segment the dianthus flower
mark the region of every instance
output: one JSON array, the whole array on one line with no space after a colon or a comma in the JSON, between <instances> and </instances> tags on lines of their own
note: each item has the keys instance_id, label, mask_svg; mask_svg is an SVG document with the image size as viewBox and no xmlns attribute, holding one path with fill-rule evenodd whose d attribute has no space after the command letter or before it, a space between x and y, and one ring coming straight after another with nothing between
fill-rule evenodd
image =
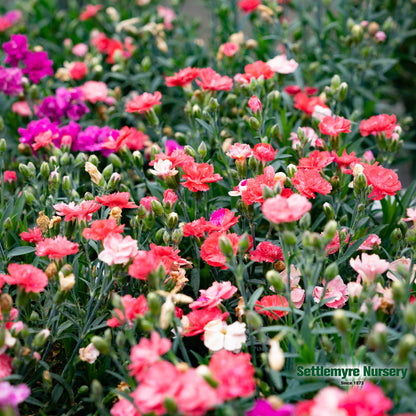
<instances>
[{"instance_id":1,"label":"dianthus flower","mask_svg":"<svg viewBox=\"0 0 416 416\"><path fill-rule=\"evenodd\" d=\"M172 76L168 77L166 77L165 82L166 86L169 87L179 86L183 87L186 86L191 82L198 77L199 73L199 68L196 68L188 67L180 70Z\"/></svg>"},{"instance_id":2,"label":"dianthus flower","mask_svg":"<svg viewBox=\"0 0 416 416\"><path fill-rule=\"evenodd\" d=\"M386 114L379 115L373 116L366 120L363 120L360 124L360 131L361 135L365 137L371 134L375 135L385 133L386 138L390 138L396 125L396 117L394 114L390 116Z\"/></svg>"},{"instance_id":3,"label":"dianthus flower","mask_svg":"<svg viewBox=\"0 0 416 416\"><path fill-rule=\"evenodd\" d=\"M264 170L263 174L259 175L254 178L248 179L245 185L245 189L242 190L241 195L243 202L249 205L253 204L257 202L264 203L263 194L263 186L268 186L272 190L278 181L275 174L273 166L267 166Z\"/></svg>"},{"instance_id":4,"label":"dianthus flower","mask_svg":"<svg viewBox=\"0 0 416 416\"><path fill-rule=\"evenodd\" d=\"M148 310L147 302L145 296L141 295L137 298L135 298L130 295L126 295L120 298L123 306L124 312L120 309L116 308L113 313L114 317L106 321L109 327L116 327L120 326L126 322L126 318L129 326L133 326L133 321L137 319L139 316L143 316Z\"/></svg>"},{"instance_id":5,"label":"dianthus flower","mask_svg":"<svg viewBox=\"0 0 416 416\"><path fill-rule=\"evenodd\" d=\"M273 71L281 74L289 74L295 72L298 66L298 63L293 59L288 60L285 54L281 55L279 55L268 61L267 62L267 63L271 68ZM299 91L300 93L300 88Z\"/></svg>"},{"instance_id":6,"label":"dianthus flower","mask_svg":"<svg viewBox=\"0 0 416 416\"><path fill-rule=\"evenodd\" d=\"M355 152L351 152L350 154L347 153L345 149L344 148L342 155L338 156L335 151L332 151L332 156L334 157L334 161L338 164L339 169L343 172L352 174L352 170L347 168L350 167L354 168L353 167L356 163L360 163L361 159L357 157L356 156Z\"/></svg>"},{"instance_id":7,"label":"dianthus flower","mask_svg":"<svg viewBox=\"0 0 416 416\"><path fill-rule=\"evenodd\" d=\"M254 146L253 151L253 156L258 160L264 163L270 162L274 160L277 152L279 150L274 150L272 146L270 144L264 143L259 143Z\"/></svg>"},{"instance_id":8,"label":"dianthus flower","mask_svg":"<svg viewBox=\"0 0 416 416\"><path fill-rule=\"evenodd\" d=\"M190 263L186 260L180 257L178 254L180 251L179 249L175 249L171 247L167 246L159 246L152 243L149 246L151 251L155 256L161 260L166 270L169 271L173 268L177 268L177 266L188 266Z\"/></svg>"},{"instance_id":9,"label":"dianthus flower","mask_svg":"<svg viewBox=\"0 0 416 416\"><path fill-rule=\"evenodd\" d=\"M13 410L13 414L17 415L19 414L17 408L18 404L26 400L26 398L30 395L30 391L29 387L25 384L20 384L15 386L10 384L8 381L2 381L0 384L0 408L5 409L9 406L11 406ZM0 380L5 376L0 373ZM1 356L5 356L1 361L6 357L6 353ZM10 366L11 368L11 356L10 358ZM6 359L8 362L9 360L7 357Z\"/></svg>"},{"instance_id":10,"label":"dianthus flower","mask_svg":"<svg viewBox=\"0 0 416 416\"><path fill-rule=\"evenodd\" d=\"M225 232L229 230L233 226L238 223L240 216L235 216L235 213L225 208L219 208L218 210L214 211L211 215L209 222L207 224L207 230L210 235L213 232Z\"/></svg>"},{"instance_id":11,"label":"dianthus flower","mask_svg":"<svg viewBox=\"0 0 416 416\"><path fill-rule=\"evenodd\" d=\"M264 79L268 79L274 76L274 72L268 63L259 60L251 64L246 65L244 68L245 74L249 80L252 78L259 79L262 75Z\"/></svg>"},{"instance_id":12,"label":"dianthus flower","mask_svg":"<svg viewBox=\"0 0 416 416\"><path fill-rule=\"evenodd\" d=\"M12 183L17 181L17 176L15 171L5 170L4 173L3 178L5 183Z\"/></svg>"},{"instance_id":13,"label":"dianthus flower","mask_svg":"<svg viewBox=\"0 0 416 416\"><path fill-rule=\"evenodd\" d=\"M362 253L361 260L358 256L354 259L350 258L350 264L353 269L360 275L364 282L373 282L377 274L381 274L388 270L390 266L389 262L383 260L376 254L370 255L366 253Z\"/></svg>"},{"instance_id":14,"label":"dianthus flower","mask_svg":"<svg viewBox=\"0 0 416 416\"><path fill-rule=\"evenodd\" d=\"M220 249L219 242L220 237L223 236L227 238L231 242L233 249L234 255L236 255L238 250L239 237L236 233L228 234L216 232L208 237L204 242L201 247L201 258L210 265L215 267L219 267L224 270L228 268L225 264L226 262L226 257L222 253Z\"/></svg>"},{"instance_id":15,"label":"dianthus flower","mask_svg":"<svg viewBox=\"0 0 416 416\"><path fill-rule=\"evenodd\" d=\"M83 62L80 61L71 62L69 66L69 70L68 72L71 79L76 80L80 80L84 78L87 74L88 73L88 69L87 65Z\"/></svg>"},{"instance_id":16,"label":"dianthus flower","mask_svg":"<svg viewBox=\"0 0 416 416\"><path fill-rule=\"evenodd\" d=\"M325 254L328 255L336 253L339 250L340 246L340 240L339 233L337 230L336 233L331 242L327 244L327 245L325 248ZM347 232L345 239L345 243L348 243L349 241L349 235Z\"/></svg>"},{"instance_id":17,"label":"dianthus flower","mask_svg":"<svg viewBox=\"0 0 416 416\"><path fill-rule=\"evenodd\" d=\"M47 52L39 51L41 52L36 52L28 51L23 61L26 67L23 69L23 73L27 75L32 82L36 84L40 82L40 80L46 76L53 76L53 68L52 70L53 61L48 59L48 55Z\"/></svg>"},{"instance_id":18,"label":"dianthus flower","mask_svg":"<svg viewBox=\"0 0 416 416\"><path fill-rule=\"evenodd\" d=\"M123 398L113 405L110 411L111 416L141 416L141 415L137 410L133 403L132 403L127 399Z\"/></svg>"},{"instance_id":19,"label":"dianthus flower","mask_svg":"<svg viewBox=\"0 0 416 416\"><path fill-rule=\"evenodd\" d=\"M220 46L220 54L221 52L225 55L229 57L231 57L235 55L238 51L240 49L240 45L236 43L230 42L226 42Z\"/></svg>"},{"instance_id":20,"label":"dianthus flower","mask_svg":"<svg viewBox=\"0 0 416 416\"><path fill-rule=\"evenodd\" d=\"M85 10L83 10L79 17L80 21L85 21L95 16L98 12L100 10L104 7L100 4L96 5L87 4Z\"/></svg>"},{"instance_id":21,"label":"dianthus flower","mask_svg":"<svg viewBox=\"0 0 416 416\"><path fill-rule=\"evenodd\" d=\"M111 233L103 240L104 250L99 253L98 258L102 261L109 265L118 264L126 264L131 259L135 257L138 252L137 241L130 236L123 237L121 234Z\"/></svg>"},{"instance_id":22,"label":"dianthus flower","mask_svg":"<svg viewBox=\"0 0 416 416\"><path fill-rule=\"evenodd\" d=\"M230 313L226 312L222 313L218 307L213 308L209 308L197 309L192 311L186 315L182 316L181 322L184 329L183 335L189 337L204 333L204 327L210 322L217 319L226 320Z\"/></svg>"},{"instance_id":23,"label":"dianthus flower","mask_svg":"<svg viewBox=\"0 0 416 416\"><path fill-rule=\"evenodd\" d=\"M164 159L159 159L158 161L154 163L153 167L154 168L149 170L153 175L158 176L164 178L175 176L178 172L178 170L174 168L172 162L168 159L162 160Z\"/></svg>"},{"instance_id":24,"label":"dianthus flower","mask_svg":"<svg viewBox=\"0 0 416 416\"><path fill-rule=\"evenodd\" d=\"M154 166L155 162L156 164L158 160L170 160L172 163L172 167L176 167L178 166L182 168L186 165L192 163L194 163L194 159L192 156L188 155L181 149L176 149L169 155L167 155L162 152L159 153L155 155L155 160L150 161L149 164L150 166Z\"/></svg>"},{"instance_id":25,"label":"dianthus flower","mask_svg":"<svg viewBox=\"0 0 416 416\"><path fill-rule=\"evenodd\" d=\"M183 236L186 237L193 236L197 238L201 238L205 236L205 232L207 232L210 226L208 221L206 221L204 217L198 219L188 223L184 224L183 229Z\"/></svg>"},{"instance_id":26,"label":"dianthus flower","mask_svg":"<svg viewBox=\"0 0 416 416\"><path fill-rule=\"evenodd\" d=\"M262 106L260 101L257 96L253 95L248 101L248 105L250 109L253 113L258 113L256 112L261 111Z\"/></svg>"},{"instance_id":27,"label":"dianthus flower","mask_svg":"<svg viewBox=\"0 0 416 416\"><path fill-rule=\"evenodd\" d=\"M319 148L324 146L324 141L320 138L318 136L314 130L312 128L308 127L300 127L303 136L311 147L315 147ZM299 137L296 132L291 132L289 139L290 140L292 141L292 148L295 149L301 146L301 142Z\"/></svg>"},{"instance_id":28,"label":"dianthus flower","mask_svg":"<svg viewBox=\"0 0 416 416\"><path fill-rule=\"evenodd\" d=\"M166 398L175 398L178 394L181 386L179 382L181 374L175 366L169 362L165 361L158 361L151 366L146 373L146 376L137 388L131 395L134 399L134 403L140 412L144 414L152 413L152 412L158 416L166 414L166 409L164 403Z\"/></svg>"},{"instance_id":29,"label":"dianthus flower","mask_svg":"<svg viewBox=\"0 0 416 416\"><path fill-rule=\"evenodd\" d=\"M13 370L12 363L13 358L4 353L0 355L0 380L6 377L10 376ZM0 382L0 385L3 389L4 385L4 382ZM3 390L0 390L0 399L3 392Z\"/></svg>"},{"instance_id":30,"label":"dianthus flower","mask_svg":"<svg viewBox=\"0 0 416 416\"><path fill-rule=\"evenodd\" d=\"M39 228L35 226L33 229L29 229L28 232L22 232L20 235L21 239L24 241L37 244L39 242L44 240L44 238L40 229L41 228Z\"/></svg>"},{"instance_id":31,"label":"dianthus flower","mask_svg":"<svg viewBox=\"0 0 416 416\"><path fill-rule=\"evenodd\" d=\"M267 241L262 241L264 242L259 243L255 250L250 251L250 260L258 262L266 262L273 263L279 260L283 261L284 259L282 249L278 246L272 243ZM263 208L264 210L264 205Z\"/></svg>"},{"instance_id":32,"label":"dianthus flower","mask_svg":"<svg viewBox=\"0 0 416 416\"><path fill-rule=\"evenodd\" d=\"M33 150L37 151L41 148L48 148L48 147L52 142L54 137L53 137L52 133L49 129L48 131L43 132L38 135L34 138L34 142L32 145Z\"/></svg>"},{"instance_id":33,"label":"dianthus flower","mask_svg":"<svg viewBox=\"0 0 416 416\"><path fill-rule=\"evenodd\" d=\"M320 170L333 162L334 158L329 151L320 151L316 150L311 152L307 158L301 158L299 161L299 168L312 169Z\"/></svg>"},{"instance_id":34,"label":"dianthus flower","mask_svg":"<svg viewBox=\"0 0 416 416\"><path fill-rule=\"evenodd\" d=\"M261 3L261 1L259 0L240 0L238 3L239 8L245 13L248 13L255 10Z\"/></svg>"},{"instance_id":35,"label":"dianthus flower","mask_svg":"<svg viewBox=\"0 0 416 416\"><path fill-rule=\"evenodd\" d=\"M200 69L198 77L200 79L196 79L196 83L204 90L208 90L215 91L223 90L228 91L232 89L233 83L232 79L227 76L222 76L214 71L212 68L204 68Z\"/></svg>"},{"instance_id":36,"label":"dianthus flower","mask_svg":"<svg viewBox=\"0 0 416 416\"><path fill-rule=\"evenodd\" d=\"M319 124L319 128L322 134L334 137L338 137L340 133L350 133L351 131L350 127L351 125L350 121L342 117L336 116L335 118L331 116L325 116Z\"/></svg>"},{"instance_id":37,"label":"dianthus flower","mask_svg":"<svg viewBox=\"0 0 416 416\"><path fill-rule=\"evenodd\" d=\"M358 249L359 250L367 251L372 250L376 247L380 246L381 244L381 239L375 234L370 234L366 240L362 243Z\"/></svg>"},{"instance_id":38,"label":"dianthus flower","mask_svg":"<svg viewBox=\"0 0 416 416\"><path fill-rule=\"evenodd\" d=\"M91 223L90 228L84 228L82 234L85 238L100 241L104 240L110 233L122 233L124 229L124 224L118 225L116 220L113 218L108 218L110 219L97 220Z\"/></svg>"},{"instance_id":39,"label":"dianthus flower","mask_svg":"<svg viewBox=\"0 0 416 416\"><path fill-rule=\"evenodd\" d=\"M36 255L41 257L46 256L51 259L60 259L68 255L78 253L78 244L70 241L65 237L58 236L54 238L48 238L43 241L39 242L36 247Z\"/></svg>"},{"instance_id":40,"label":"dianthus flower","mask_svg":"<svg viewBox=\"0 0 416 416\"><path fill-rule=\"evenodd\" d=\"M366 381L362 387L355 386L352 388L341 397L338 403L338 408L345 411L348 415L355 416L361 415L384 416L387 412L393 408L393 402L385 396L381 388L371 383Z\"/></svg>"},{"instance_id":41,"label":"dianthus flower","mask_svg":"<svg viewBox=\"0 0 416 416\"><path fill-rule=\"evenodd\" d=\"M287 300L284 296L278 295L272 295L268 296L265 296L255 303L255 309L259 314L263 314L273 319L278 319L289 313L288 311L279 310L276 308L286 307L290 306Z\"/></svg>"},{"instance_id":42,"label":"dianthus flower","mask_svg":"<svg viewBox=\"0 0 416 416\"><path fill-rule=\"evenodd\" d=\"M100 151L104 156L108 156L113 151L103 147L103 145L110 135L114 137L118 135L118 131L114 130L107 126L101 128L97 126L92 125L87 127L84 131L80 132L72 144L72 151L86 151L91 152Z\"/></svg>"},{"instance_id":43,"label":"dianthus flower","mask_svg":"<svg viewBox=\"0 0 416 416\"><path fill-rule=\"evenodd\" d=\"M7 95L12 96L17 95L23 92L23 87L22 72L20 68L4 68L0 65L0 91Z\"/></svg>"},{"instance_id":44,"label":"dianthus flower","mask_svg":"<svg viewBox=\"0 0 416 416\"><path fill-rule=\"evenodd\" d=\"M12 104L12 109L11 107L12 112L13 112L23 117L30 117L32 114L32 112L27 102L28 101L21 100L23 101L17 101Z\"/></svg>"},{"instance_id":45,"label":"dianthus flower","mask_svg":"<svg viewBox=\"0 0 416 416\"><path fill-rule=\"evenodd\" d=\"M140 342L131 349L130 355L131 363L128 367L131 376L135 377L138 382L142 381L146 376L146 371L154 364L160 360L160 357L169 351L172 345L171 341L169 339L160 337L159 333L153 331L151 334L150 339L145 338L141 338Z\"/></svg>"},{"instance_id":46,"label":"dianthus flower","mask_svg":"<svg viewBox=\"0 0 416 416\"><path fill-rule=\"evenodd\" d=\"M187 188L192 192L204 191L208 191L209 189L208 183L218 182L216 181L222 180L222 176L214 173L214 166L207 163L188 163L182 167L185 174L181 177L186 180L182 185Z\"/></svg>"},{"instance_id":47,"label":"dianthus flower","mask_svg":"<svg viewBox=\"0 0 416 416\"><path fill-rule=\"evenodd\" d=\"M295 174L292 180L293 186L304 196L310 198L314 198L316 197L315 193L319 193L323 195L326 195L331 192L332 188L331 184L327 181L320 175L319 171L312 169L299 169Z\"/></svg>"},{"instance_id":48,"label":"dianthus flower","mask_svg":"<svg viewBox=\"0 0 416 416\"><path fill-rule=\"evenodd\" d=\"M178 198L174 191L172 189L168 189L164 191L163 198L163 205L165 205L169 204L173 207L176 202Z\"/></svg>"},{"instance_id":49,"label":"dianthus flower","mask_svg":"<svg viewBox=\"0 0 416 416\"><path fill-rule=\"evenodd\" d=\"M314 301L318 303L322 300L333 299L325 303L325 305L331 308L340 308L344 306L348 299L348 291L347 287L340 276L337 276L330 281L326 286L325 295L324 292L324 288L316 286L313 291Z\"/></svg>"},{"instance_id":50,"label":"dianthus flower","mask_svg":"<svg viewBox=\"0 0 416 416\"><path fill-rule=\"evenodd\" d=\"M218 306L223 300L231 298L237 291L237 287L233 286L230 281L222 282L214 282L209 288L205 290L203 289L199 290L201 296L195 301L188 306L192 309L208 308L212 308Z\"/></svg>"},{"instance_id":51,"label":"dianthus flower","mask_svg":"<svg viewBox=\"0 0 416 416\"><path fill-rule=\"evenodd\" d=\"M175 397L175 401L178 407L179 412L185 416L204 416L209 410L222 403L222 401L218 395L217 391L211 386L208 383L204 378L199 375L197 369L190 369L183 373L182 373L179 380L180 388Z\"/></svg>"},{"instance_id":52,"label":"dianthus flower","mask_svg":"<svg viewBox=\"0 0 416 416\"><path fill-rule=\"evenodd\" d=\"M17 264L13 263L8 266L8 271L9 275L0 275L0 279L2 279L7 283L11 285L17 285L21 288L26 292L30 292L37 293L42 292L48 283L48 278L46 274L41 270L29 264Z\"/></svg>"},{"instance_id":53,"label":"dianthus flower","mask_svg":"<svg viewBox=\"0 0 416 416\"><path fill-rule=\"evenodd\" d=\"M26 36L21 34L12 34L10 41L3 43L2 47L7 56L4 62L9 64L13 67L17 67L20 61L22 61L26 56L28 49L28 45Z\"/></svg>"},{"instance_id":54,"label":"dianthus flower","mask_svg":"<svg viewBox=\"0 0 416 416\"><path fill-rule=\"evenodd\" d=\"M107 195L97 196L96 201L102 205L109 207L111 209L115 207L119 207L121 209L127 209L138 208L134 203L129 201L130 197L130 192L118 192Z\"/></svg>"},{"instance_id":55,"label":"dianthus flower","mask_svg":"<svg viewBox=\"0 0 416 416\"><path fill-rule=\"evenodd\" d=\"M103 82L97 81L88 81L79 87L80 91L81 89L83 99L94 104L100 101L108 103L107 102L109 98L108 95L108 89L107 85Z\"/></svg>"},{"instance_id":56,"label":"dianthus flower","mask_svg":"<svg viewBox=\"0 0 416 416\"><path fill-rule=\"evenodd\" d=\"M153 94L146 92L140 95L133 100L128 102L126 106L126 111L130 113L135 112L144 113L149 111L156 105L162 104L161 103L162 94L158 90Z\"/></svg>"},{"instance_id":57,"label":"dianthus flower","mask_svg":"<svg viewBox=\"0 0 416 416\"><path fill-rule=\"evenodd\" d=\"M139 250L135 257L134 256L133 262L129 267L128 273L133 277L140 280L146 280L150 273L156 270L162 263L161 259L157 256L151 251Z\"/></svg>"},{"instance_id":58,"label":"dianthus flower","mask_svg":"<svg viewBox=\"0 0 416 416\"><path fill-rule=\"evenodd\" d=\"M141 198L139 205L145 208L148 213L152 212L152 201L158 201L158 198L154 196L147 196L149 197L145 197Z\"/></svg>"},{"instance_id":59,"label":"dianthus flower","mask_svg":"<svg viewBox=\"0 0 416 416\"><path fill-rule=\"evenodd\" d=\"M363 173L366 177L368 184L373 186L373 191L367 196L370 198L375 200L379 200L383 199L387 195L394 196L401 188L401 183L398 178L398 176L393 170L385 168L381 166L380 167L377 163L373 165L365 165Z\"/></svg>"},{"instance_id":60,"label":"dianthus flower","mask_svg":"<svg viewBox=\"0 0 416 416\"><path fill-rule=\"evenodd\" d=\"M213 377L219 384L217 388L217 391L222 400L226 401L242 397L249 397L253 395L256 389L254 377L255 370L251 362L251 358L250 354L244 353L235 354L223 349L213 355L209 363L209 368Z\"/></svg>"},{"instance_id":61,"label":"dianthus flower","mask_svg":"<svg viewBox=\"0 0 416 416\"><path fill-rule=\"evenodd\" d=\"M252 155L252 150L250 146L250 145L237 142L237 143L233 144L229 147L227 152L226 155L230 157L239 161L245 160Z\"/></svg>"},{"instance_id":62,"label":"dianthus flower","mask_svg":"<svg viewBox=\"0 0 416 416\"><path fill-rule=\"evenodd\" d=\"M309 115L312 115L316 106L321 106L319 107L327 108L326 104L318 97L308 97L305 93L301 92L297 94L296 94L294 98L295 105L294 106L295 108L300 110L304 112Z\"/></svg>"},{"instance_id":63,"label":"dianthus flower","mask_svg":"<svg viewBox=\"0 0 416 416\"><path fill-rule=\"evenodd\" d=\"M149 136L145 134L141 131L134 128L125 126L119 132L119 136L114 140L110 135L107 139L102 146L103 148L110 149L116 152L123 148L125 146L131 150L140 150L145 147L145 143L149 141Z\"/></svg>"},{"instance_id":64,"label":"dianthus flower","mask_svg":"<svg viewBox=\"0 0 416 416\"><path fill-rule=\"evenodd\" d=\"M276 197L267 199L263 205L262 208L263 213L268 220L276 224L291 222L299 220L305 213L311 211L312 205L303 195L293 194L287 198L277 195Z\"/></svg>"},{"instance_id":65,"label":"dianthus flower","mask_svg":"<svg viewBox=\"0 0 416 416\"><path fill-rule=\"evenodd\" d=\"M77 205L73 202L68 203L70 204L62 203L56 204L53 206L56 211L56 215L63 216L65 221L70 221L74 219L80 221L84 220L89 221L92 219L92 213L97 211L102 207L94 201L90 200L88 201L83 201Z\"/></svg>"}]
</instances>

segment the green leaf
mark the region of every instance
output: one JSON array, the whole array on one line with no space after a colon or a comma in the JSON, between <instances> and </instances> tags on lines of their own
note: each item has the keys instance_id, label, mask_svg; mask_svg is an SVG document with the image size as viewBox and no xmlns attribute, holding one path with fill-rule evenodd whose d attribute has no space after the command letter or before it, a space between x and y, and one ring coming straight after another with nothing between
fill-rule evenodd
<instances>
[{"instance_id":1,"label":"green leaf","mask_svg":"<svg viewBox=\"0 0 416 416\"><path fill-rule=\"evenodd\" d=\"M10 259L14 257L21 256L26 254L35 252L36 250L36 248L35 247L27 246L22 246L12 249L7 255L8 259Z\"/></svg>"}]
</instances>

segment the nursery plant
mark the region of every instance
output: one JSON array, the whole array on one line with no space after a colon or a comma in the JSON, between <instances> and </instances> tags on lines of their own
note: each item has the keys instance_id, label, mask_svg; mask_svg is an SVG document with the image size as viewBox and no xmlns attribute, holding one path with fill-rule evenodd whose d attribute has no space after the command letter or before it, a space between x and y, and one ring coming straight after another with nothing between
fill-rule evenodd
<instances>
[{"instance_id":1,"label":"nursery plant","mask_svg":"<svg viewBox=\"0 0 416 416\"><path fill-rule=\"evenodd\" d=\"M186 17L186 5L179 1L168 5L139 0L135 4L122 0L88 4L37 0L15 3L0 16L0 129L0 415L185 415L307 416L321 413L382 416L416 414L416 304L415 300L416 184L404 188L395 170L408 137L409 119L391 109L393 84L387 84L387 75L396 63L397 40L410 36L411 5L345 2L307 2L213 1L209 5L209 34L202 38L196 22ZM393 28L404 29L396 37Z\"/></svg>"}]
</instances>

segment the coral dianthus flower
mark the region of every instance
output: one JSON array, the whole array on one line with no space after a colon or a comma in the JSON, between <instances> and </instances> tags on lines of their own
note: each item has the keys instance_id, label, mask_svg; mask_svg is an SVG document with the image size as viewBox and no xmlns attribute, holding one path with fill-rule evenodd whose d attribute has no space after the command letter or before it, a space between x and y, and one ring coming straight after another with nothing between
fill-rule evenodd
<instances>
[{"instance_id":1,"label":"coral dianthus flower","mask_svg":"<svg viewBox=\"0 0 416 416\"><path fill-rule=\"evenodd\" d=\"M144 113L149 111L156 105L162 104L161 103L162 94L158 90L153 94L146 92L140 95L133 100L128 102L126 106L126 111L130 113L135 112Z\"/></svg>"}]
</instances>

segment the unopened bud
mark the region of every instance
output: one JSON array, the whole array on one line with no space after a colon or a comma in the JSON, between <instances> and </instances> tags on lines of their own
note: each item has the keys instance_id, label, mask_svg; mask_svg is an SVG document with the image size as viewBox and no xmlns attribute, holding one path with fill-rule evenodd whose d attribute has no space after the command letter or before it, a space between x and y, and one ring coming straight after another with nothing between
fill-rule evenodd
<instances>
[{"instance_id":1,"label":"unopened bud","mask_svg":"<svg viewBox=\"0 0 416 416\"><path fill-rule=\"evenodd\" d=\"M178 214L175 212L171 212L167 217L167 224L170 229L173 229L177 226L178 222Z\"/></svg>"},{"instance_id":2,"label":"unopened bud","mask_svg":"<svg viewBox=\"0 0 416 416\"><path fill-rule=\"evenodd\" d=\"M43 347L45 345L46 341L50 335L50 331L47 329L43 329L36 335L33 341L33 346L38 349L39 348Z\"/></svg>"},{"instance_id":3,"label":"unopened bud","mask_svg":"<svg viewBox=\"0 0 416 416\"><path fill-rule=\"evenodd\" d=\"M209 106L210 110L215 111L218 109L219 105L219 104L216 98L212 97L211 97L209 102Z\"/></svg>"},{"instance_id":4,"label":"unopened bud","mask_svg":"<svg viewBox=\"0 0 416 416\"><path fill-rule=\"evenodd\" d=\"M334 323L337 329L342 333L347 333L349 323L346 315L344 311L340 309L337 309L334 313L333 317L334 319Z\"/></svg>"},{"instance_id":5,"label":"unopened bud","mask_svg":"<svg viewBox=\"0 0 416 416\"><path fill-rule=\"evenodd\" d=\"M285 243L286 244L290 246L292 246L296 245L296 241L297 241L295 233L294 233L291 231L284 231L282 236Z\"/></svg>"},{"instance_id":6,"label":"unopened bud","mask_svg":"<svg viewBox=\"0 0 416 416\"><path fill-rule=\"evenodd\" d=\"M148 306L151 313L156 316L159 316L161 309L160 299L158 295L154 292L150 292L147 296L147 306Z\"/></svg>"},{"instance_id":7,"label":"unopened bud","mask_svg":"<svg viewBox=\"0 0 416 416\"><path fill-rule=\"evenodd\" d=\"M264 201L265 201L270 198L273 198L275 196L273 190L271 189L266 185L264 185L262 190L262 194Z\"/></svg>"},{"instance_id":8,"label":"unopened bud","mask_svg":"<svg viewBox=\"0 0 416 416\"><path fill-rule=\"evenodd\" d=\"M187 144L184 148L184 152L188 155L195 158L196 154L196 153L192 146L188 145Z\"/></svg>"},{"instance_id":9,"label":"unopened bud","mask_svg":"<svg viewBox=\"0 0 416 416\"><path fill-rule=\"evenodd\" d=\"M246 313L247 324L252 328L255 329L257 329L263 326L263 321L260 315L256 312L252 310L248 310Z\"/></svg>"},{"instance_id":10,"label":"unopened bud","mask_svg":"<svg viewBox=\"0 0 416 416\"><path fill-rule=\"evenodd\" d=\"M410 352L415 348L416 344L416 339L414 335L410 334L404 334L406 335L402 336L399 342L398 348L398 352L399 358L401 361L405 361L407 358Z\"/></svg>"},{"instance_id":11,"label":"unopened bud","mask_svg":"<svg viewBox=\"0 0 416 416\"><path fill-rule=\"evenodd\" d=\"M222 253L227 259L233 257L234 255L233 247L231 241L224 235L223 235L219 237L219 247Z\"/></svg>"},{"instance_id":12,"label":"unopened bud","mask_svg":"<svg viewBox=\"0 0 416 416\"><path fill-rule=\"evenodd\" d=\"M336 277L339 273L339 271L337 263L334 262L327 266L324 272L324 275L327 281L329 281Z\"/></svg>"},{"instance_id":13,"label":"unopened bud","mask_svg":"<svg viewBox=\"0 0 416 416\"><path fill-rule=\"evenodd\" d=\"M164 212L162 204L158 201L154 200L151 201L151 206L152 210L156 215L161 216L162 216Z\"/></svg>"},{"instance_id":14,"label":"unopened bud","mask_svg":"<svg viewBox=\"0 0 416 416\"><path fill-rule=\"evenodd\" d=\"M323 205L323 210L325 214L327 219L330 220L334 218L334 211L331 205L327 202L326 201Z\"/></svg>"},{"instance_id":15,"label":"unopened bud","mask_svg":"<svg viewBox=\"0 0 416 416\"><path fill-rule=\"evenodd\" d=\"M297 171L297 167L295 165L291 164L290 163L287 167L287 174L289 178L293 178L295 174Z\"/></svg>"},{"instance_id":16,"label":"unopened bud","mask_svg":"<svg viewBox=\"0 0 416 416\"><path fill-rule=\"evenodd\" d=\"M332 241L333 237L334 238L337 231L338 225L336 221L334 220L330 220L325 226L323 234L323 237L328 241Z\"/></svg>"},{"instance_id":17,"label":"unopened bud","mask_svg":"<svg viewBox=\"0 0 416 416\"><path fill-rule=\"evenodd\" d=\"M91 340L91 341L96 349L102 353L103 355L107 355L109 352L109 344L103 337L99 336L93 336Z\"/></svg>"},{"instance_id":18,"label":"unopened bud","mask_svg":"<svg viewBox=\"0 0 416 416\"><path fill-rule=\"evenodd\" d=\"M48 179L50 172L49 164L46 162L42 162L41 166L40 167L40 172L42 177L46 180Z\"/></svg>"},{"instance_id":19,"label":"unopened bud","mask_svg":"<svg viewBox=\"0 0 416 416\"><path fill-rule=\"evenodd\" d=\"M407 297L407 293L405 285L400 281L394 281L392 285L392 288L393 298L396 302L401 303L405 301Z\"/></svg>"},{"instance_id":20,"label":"unopened bud","mask_svg":"<svg viewBox=\"0 0 416 416\"><path fill-rule=\"evenodd\" d=\"M95 164L89 161L85 163L85 171L90 175L92 182L99 186L104 186L105 182L103 176L98 170ZM90 161L92 156L94 156L93 154L90 158Z\"/></svg>"},{"instance_id":21,"label":"unopened bud","mask_svg":"<svg viewBox=\"0 0 416 416\"><path fill-rule=\"evenodd\" d=\"M6 314L10 312L13 306L13 301L12 297L8 294L7 293L3 293L0 297L0 309L2 314Z\"/></svg>"},{"instance_id":22,"label":"unopened bud","mask_svg":"<svg viewBox=\"0 0 416 416\"><path fill-rule=\"evenodd\" d=\"M260 124L258 120L254 117L250 117L249 120L249 125L254 131L258 131L260 127Z\"/></svg>"},{"instance_id":23,"label":"unopened bud","mask_svg":"<svg viewBox=\"0 0 416 416\"><path fill-rule=\"evenodd\" d=\"M206 157L207 153L207 149L206 145L204 141L202 141L198 148L198 152L202 159L204 159Z\"/></svg>"},{"instance_id":24,"label":"unopened bud","mask_svg":"<svg viewBox=\"0 0 416 416\"><path fill-rule=\"evenodd\" d=\"M284 290L285 286L284 282L279 272L278 272L274 270L269 270L266 274L266 278L269 283L270 284L271 284L278 294Z\"/></svg>"},{"instance_id":25,"label":"unopened bud","mask_svg":"<svg viewBox=\"0 0 416 416\"><path fill-rule=\"evenodd\" d=\"M269 364L271 369L275 371L280 371L283 369L285 361L283 350L281 349L279 341L273 339L269 341L270 348L268 356L268 362Z\"/></svg>"},{"instance_id":26,"label":"unopened bud","mask_svg":"<svg viewBox=\"0 0 416 416\"><path fill-rule=\"evenodd\" d=\"M7 144L5 139L3 138L1 138L0 141L0 153L5 153L7 149Z\"/></svg>"}]
</instances>

